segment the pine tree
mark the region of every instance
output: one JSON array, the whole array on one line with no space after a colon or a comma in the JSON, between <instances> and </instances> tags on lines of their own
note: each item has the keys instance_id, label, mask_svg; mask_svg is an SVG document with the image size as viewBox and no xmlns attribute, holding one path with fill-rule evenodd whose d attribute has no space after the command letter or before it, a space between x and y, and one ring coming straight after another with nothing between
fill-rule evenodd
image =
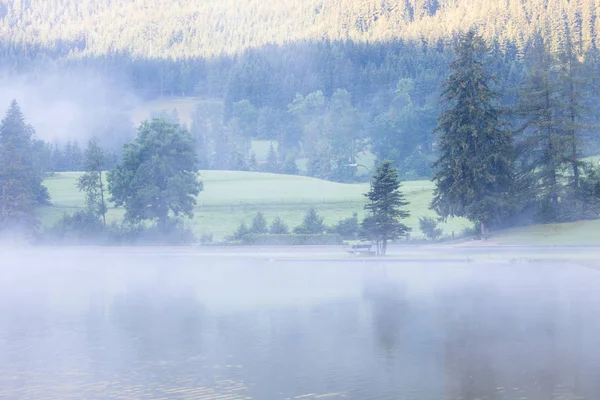
<instances>
[{"instance_id":1,"label":"pine tree","mask_svg":"<svg viewBox=\"0 0 600 400\"><path fill-rule=\"evenodd\" d=\"M43 177L42 172L37 166L33 159L35 155L33 149L33 138L34 131L32 127L26 124L23 114L17 102L13 100L0 125L0 228L16 228L30 230L34 228L37 223L35 216L34 207L39 204L48 200L47 190L42 184Z\"/></svg>"},{"instance_id":2,"label":"pine tree","mask_svg":"<svg viewBox=\"0 0 600 400\"><path fill-rule=\"evenodd\" d=\"M517 145L519 176L524 192L524 200L530 202L536 198L541 202L542 220L548 222L557 219L558 203L563 193L563 189L561 183L566 165L568 148L560 115L563 111L564 105L559 83L552 71L555 70L555 61L546 46L542 38L538 38L528 57L530 68L525 84L519 89L519 103L515 113L523 121L521 137Z\"/></svg>"},{"instance_id":3,"label":"pine tree","mask_svg":"<svg viewBox=\"0 0 600 400\"><path fill-rule=\"evenodd\" d=\"M250 233L257 234L266 234L268 231L267 222L262 212L258 212L253 219L252 224L250 228Z\"/></svg>"},{"instance_id":4,"label":"pine tree","mask_svg":"<svg viewBox=\"0 0 600 400\"><path fill-rule=\"evenodd\" d=\"M446 111L439 117L438 125L440 156L434 165L435 173L433 180L436 185L432 207L441 217L461 216L480 223L482 236L486 237L488 223L499 221L508 208L512 183L512 169L514 154L512 133L506 129L500 118L500 113L496 106L499 95L491 89L492 78L486 69L485 64L489 51L483 39L472 30L461 35L455 48L456 57L451 66L451 74L445 83L443 95Z\"/></svg>"},{"instance_id":5,"label":"pine tree","mask_svg":"<svg viewBox=\"0 0 600 400\"><path fill-rule=\"evenodd\" d=\"M324 218L318 214L315 208L310 208L306 213L304 217L303 222L301 225L294 228L294 233L299 234L322 234L326 229L324 222Z\"/></svg>"},{"instance_id":6,"label":"pine tree","mask_svg":"<svg viewBox=\"0 0 600 400\"><path fill-rule=\"evenodd\" d=\"M274 173L279 172L279 166L277 153L275 150L273 143L271 143L269 149L265 166L265 170L268 172Z\"/></svg>"},{"instance_id":7,"label":"pine tree","mask_svg":"<svg viewBox=\"0 0 600 400\"><path fill-rule=\"evenodd\" d=\"M283 220L281 217L276 217L272 222L269 228L269 233L272 234L287 234L289 233L289 229L287 225Z\"/></svg>"},{"instance_id":8,"label":"pine tree","mask_svg":"<svg viewBox=\"0 0 600 400\"><path fill-rule=\"evenodd\" d=\"M95 139L91 139L88 144L84 154L83 166L85 173L78 178L77 185L79 190L85 193L85 200L88 210L91 214L102 218L104 227L106 227L106 216L107 208L105 200L105 186L103 182L102 173L106 165L106 156L104 152L99 146Z\"/></svg>"},{"instance_id":9,"label":"pine tree","mask_svg":"<svg viewBox=\"0 0 600 400\"><path fill-rule=\"evenodd\" d=\"M377 244L377 254L386 255L388 240L393 240L401 237L407 234L411 230L400 221L410 216L409 212L402 208L409 205L400 189L401 185L397 171L393 166L391 161L386 160L379 165L371 183L370 190L364 195L370 202L364 206L369 214L363 221L362 225L365 236L371 240L375 240Z\"/></svg>"}]
</instances>

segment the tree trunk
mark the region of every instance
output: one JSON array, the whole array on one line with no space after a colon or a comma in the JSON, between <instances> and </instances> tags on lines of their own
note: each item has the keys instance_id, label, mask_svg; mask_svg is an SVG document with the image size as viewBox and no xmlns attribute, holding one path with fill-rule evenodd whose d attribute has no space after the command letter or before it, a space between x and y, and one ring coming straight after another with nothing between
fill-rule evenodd
<instances>
[{"instance_id":1,"label":"tree trunk","mask_svg":"<svg viewBox=\"0 0 600 400\"><path fill-rule=\"evenodd\" d=\"M387 238L384 238L382 242L382 254L380 254L384 256L386 255L387 247Z\"/></svg>"},{"instance_id":2,"label":"tree trunk","mask_svg":"<svg viewBox=\"0 0 600 400\"><path fill-rule=\"evenodd\" d=\"M485 222L481 222L481 238L482 240L486 240L487 238L487 230Z\"/></svg>"}]
</instances>

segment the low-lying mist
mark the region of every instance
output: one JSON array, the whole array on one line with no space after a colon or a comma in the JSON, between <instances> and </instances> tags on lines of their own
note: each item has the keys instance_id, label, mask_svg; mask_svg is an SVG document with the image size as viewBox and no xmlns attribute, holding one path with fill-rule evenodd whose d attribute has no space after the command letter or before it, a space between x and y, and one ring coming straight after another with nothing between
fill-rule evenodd
<instances>
[{"instance_id":1,"label":"low-lying mist","mask_svg":"<svg viewBox=\"0 0 600 400\"><path fill-rule=\"evenodd\" d=\"M13 75L6 73L0 73L0 109L5 110L14 98L23 110L27 122L35 129L37 138L52 143L63 143L67 141L76 141L83 143L92 137L97 137L103 145L114 148L131 139L133 132L133 125L130 112L142 102L129 88L128 83L116 80L90 70L79 70L66 72L49 72L45 74L27 75Z\"/></svg>"}]
</instances>

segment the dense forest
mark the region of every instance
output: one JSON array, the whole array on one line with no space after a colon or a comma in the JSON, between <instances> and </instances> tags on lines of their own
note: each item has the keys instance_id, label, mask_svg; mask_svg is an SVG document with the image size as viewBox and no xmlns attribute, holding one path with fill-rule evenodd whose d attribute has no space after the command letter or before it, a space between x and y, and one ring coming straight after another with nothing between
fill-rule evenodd
<instances>
[{"instance_id":1,"label":"dense forest","mask_svg":"<svg viewBox=\"0 0 600 400\"><path fill-rule=\"evenodd\" d=\"M389 1L381 0L223 1L55 0L0 0L0 53L5 76L26 75L33 85L51 72L76 77L83 71L92 71L117 91L129 90L142 99L175 96L190 96L222 100L222 105L201 103L189 128L197 139L201 168L226 169L258 169L249 144L257 138L277 141L266 170L295 173L297 158L308 158L306 172L312 176L341 181L353 181L354 173L345 166L356 163L355 153L370 150L379 160L391 159L405 179L431 176L431 164L436 156L436 136L431 134L443 109L439 102L442 82L448 75L457 33L474 26L487 42L492 54L490 69L495 76L495 89L502 94L500 102L507 109L516 107L522 97L520 91L532 69L531 54L541 47L562 66L561 55L569 53L593 83L597 72L598 3L594 0L419 0ZM116 106L103 110L102 127L87 125L67 139L98 137L102 145L118 153L121 144L133 138L133 128L124 123L122 111ZM66 139L54 143L53 169L62 170L77 167L77 148ZM589 129L582 133L582 156L598 152L598 141ZM597 97L591 85L585 85L585 100L592 112ZM517 129L524 119L513 111L507 119ZM89 110L95 116L97 107Z\"/></svg>"}]
</instances>

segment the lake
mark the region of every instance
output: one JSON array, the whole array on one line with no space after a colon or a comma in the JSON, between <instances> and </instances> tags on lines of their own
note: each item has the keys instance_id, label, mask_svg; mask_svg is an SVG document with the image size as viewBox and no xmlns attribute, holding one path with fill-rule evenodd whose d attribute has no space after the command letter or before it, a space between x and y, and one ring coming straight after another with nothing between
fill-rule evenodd
<instances>
[{"instance_id":1,"label":"lake","mask_svg":"<svg viewBox=\"0 0 600 400\"><path fill-rule=\"evenodd\" d=\"M81 249L2 252L0 264L0 399L219 399L312 399L503 400L600 399L600 272L574 265L546 264L475 263L279 261L228 254L205 256L146 250Z\"/></svg>"}]
</instances>

